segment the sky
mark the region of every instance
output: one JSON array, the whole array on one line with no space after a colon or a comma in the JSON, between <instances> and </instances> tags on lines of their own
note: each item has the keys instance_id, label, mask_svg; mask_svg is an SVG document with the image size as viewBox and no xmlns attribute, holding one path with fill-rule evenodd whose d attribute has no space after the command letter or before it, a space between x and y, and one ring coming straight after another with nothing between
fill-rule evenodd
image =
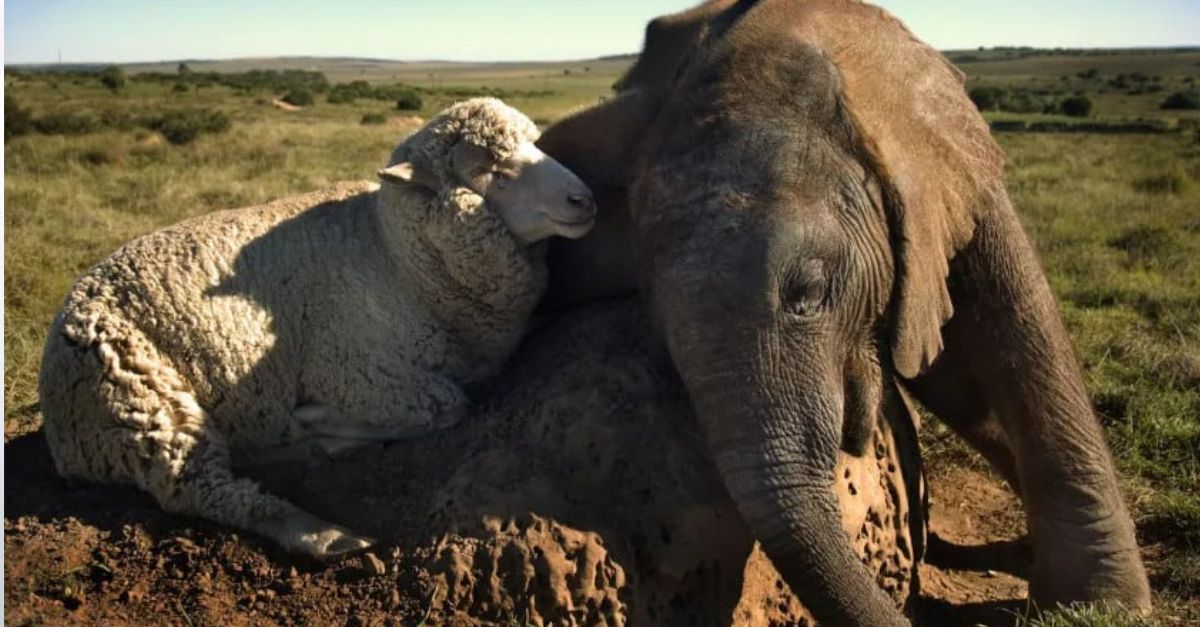
<instances>
[{"instance_id":1,"label":"sky","mask_svg":"<svg viewBox=\"0 0 1200 627\"><path fill-rule=\"evenodd\" d=\"M694 0L320 0L8 0L4 2L4 64L54 62L60 57L65 62L119 62L299 55L366 57L411 60L566 60L635 52L640 48L644 23L654 16L690 7ZM878 3L903 19L917 35L940 50L1006 45L1045 47L1111 47L1200 45L1200 0L882 0Z\"/></svg>"}]
</instances>

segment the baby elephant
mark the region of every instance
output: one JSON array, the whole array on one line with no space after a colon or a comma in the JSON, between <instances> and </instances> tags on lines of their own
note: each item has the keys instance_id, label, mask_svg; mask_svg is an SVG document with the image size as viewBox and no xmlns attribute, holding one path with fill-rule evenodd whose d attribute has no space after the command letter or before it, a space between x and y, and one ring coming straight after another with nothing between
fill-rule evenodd
<instances>
[{"instance_id":1,"label":"baby elephant","mask_svg":"<svg viewBox=\"0 0 1200 627\"><path fill-rule=\"evenodd\" d=\"M369 183L349 184L256 207L209 214L135 239L76 281L48 334L39 383L47 440L60 475L73 479L134 484L153 495L163 508L256 532L291 551L325 559L369 546L372 541L323 520L233 474L232 457L276 447L322 447L328 450L412 436L454 424L466 411L464 384L493 375L515 348L546 285L545 237L582 237L591 226L596 210L589 190L574 174L536 149L537 129L524 115L497 100L482 97L451 106L397 148L379 186Z\"/></svg>"}]
</instances>

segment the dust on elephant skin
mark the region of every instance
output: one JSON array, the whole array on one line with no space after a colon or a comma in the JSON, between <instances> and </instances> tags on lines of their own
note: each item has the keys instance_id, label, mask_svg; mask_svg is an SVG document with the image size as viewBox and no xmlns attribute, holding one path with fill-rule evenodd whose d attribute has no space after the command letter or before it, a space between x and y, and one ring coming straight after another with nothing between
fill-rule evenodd
<instances>
[{"instance_id":1,"label":"dust on elephant skin","mask_svg":"<svg viewBox=\"0 0 1200 627\"><path fill-rule=\"evenodd\" d=\"M749 535L712 462L684 391L639 306L632 302L611 304L564 316L528 341L510 367L489 389L476 391L481 403L473 415L446 433L399 443L292 476L262 477L268 484L323 515L373 535L396 547L391 570L414 573L401 587L404 597L428 599L430 622L473 625L505 623L572 625L675 624L805 624L810 618ZM890 426L881 422L863 459L843 458L836 485L843 498L844 528L882 586L902 605L916 588L911 577L921 541L912 539L908 524L909 491L900 475Z\"/></svg>"}]
</instances>

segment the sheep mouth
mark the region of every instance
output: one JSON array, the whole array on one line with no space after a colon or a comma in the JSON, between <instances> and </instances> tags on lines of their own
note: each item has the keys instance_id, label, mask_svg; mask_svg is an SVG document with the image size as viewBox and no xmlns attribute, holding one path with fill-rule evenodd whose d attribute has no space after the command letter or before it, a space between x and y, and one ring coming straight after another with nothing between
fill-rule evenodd
<instances>
[{"instance_id":1,"label":"sheep mouth","mask_svg":"<svg viewBox=\"0 0 1200 627\"><path fill-rule=\"evenodd\" d=\"M546 216L553 226L554 231L560 236L570 239L578 239L583 237L592 230L595 220L595 216L586 216L568 220L562 220Z\"/></svg>"},{"instance_id":2,"label":"sheep mouth","mask_svg":"<svg viewBox=\"0 0 1200 627\"><path fill-rule=\"evenodd\" d=\"M548 219L559 225L572 227L589 225L595 221L595 215L588 215L574 218L564 218L548 216Z\"/></svg>"}]
</instances>

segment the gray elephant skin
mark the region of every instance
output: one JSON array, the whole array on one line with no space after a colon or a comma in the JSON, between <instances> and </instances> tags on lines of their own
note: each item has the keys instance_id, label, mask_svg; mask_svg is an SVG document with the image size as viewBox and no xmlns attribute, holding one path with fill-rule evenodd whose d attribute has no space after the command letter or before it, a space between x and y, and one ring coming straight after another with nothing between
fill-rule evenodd
<instances>
[{"instance_id":1,"label":"gray elephant skin","mask_svg":"<svg viewBox=\"0 0 1200 627\"><path fill-rule=\"evenodd\" d=\"M982 453L1023 499L1032 547L1031 597L1035 605L1106 600L1148 609L1149 587L1108 450L1055 301L1004 188L1002 154L964 91L962 74L881 9L848 0L718 0L649 23L642 57L617 85L618 96L550 127L538 144L589 183L602 207L592 236L551 250L552 296L563 306L637 287L641 290L691 398L718 469L744 520L801 600L823 625L896 625L908 622L848 547L831 487L838 450L861 454L866 431L883 404L896 402L889 386L900 385Z\"/></svg>"}]
</instances>

